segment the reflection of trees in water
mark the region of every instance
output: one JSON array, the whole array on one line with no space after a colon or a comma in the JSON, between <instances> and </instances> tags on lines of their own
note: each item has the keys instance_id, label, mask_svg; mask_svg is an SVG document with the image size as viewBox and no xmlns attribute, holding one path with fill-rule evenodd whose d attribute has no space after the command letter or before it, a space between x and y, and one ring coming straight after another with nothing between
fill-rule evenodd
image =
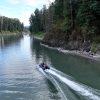
<instances>
[{"instance_id":1,"label":"reflection of trees in water","mask_svg":"<svg viewBox=\"0 0 100 100\"><path fill-rule=\"evenodd\" d=\"M37 39L32 39L31 43L32 55L35 56L36 56L36 61L38 62L40 58L41 52L41 48L39 43L41 42L36 40Z\"/></svg>"},{"instance_id":2,"label":"reflection of trees in water","mask_svg":"<svg viewBox=\"0 0 100 100\"><path fill-rule=\"evenodd\" d=\"M55 65L57 65L59 61L57 60L62 60L60 58L61 56L59 54L55 53L57 51L51 52L53 51L48 48L46 48L40 45L40 40L34 39L33 39L31 43L31 47L33 55L32 53L33 57L35 54L36 59L36 63L44 62L47 63L55 63L57 64ZM53 64L54 66L55 64Z\"/></svg>"},{"instance_id":3,"label":"reflection of trees in water","mask_svg":"<svg viewBox=\"0 0 100 100\"><path fill-rule=\"evenodd\" d=\"M41 62L52 63L52 65L58 66L58 62L62 62L59 60L61 60L61 54L55 53L58 51L53 50L53 53L51 49L47 48L44 47L40 45L40 40L33 39L31 43L31 47L33 55L32 53L33 57L35 54L36 60L37 63ZM65 61L66 63L65 59L62 61ZM62 67L62 63L60 64Z\"/></svg>"},{"instance_id":4,"label":"reflection of trees in water","mask_svg":"<svg viewBox=\"0 0 100 100\"><path fill-rule=\"evenodd\" d=\"M4 38L2 36L0 39L0 47L4 47Z\"/></svg>"},{"instance_id":5,"label":"reflection of trees in water","mask_svg":"<svg viewBox=\"0 0 100 100\"><path fill-rule=\"evenodd\" d=\"M36 63L45 62L47 61L47 56L44 51L44 49L40 44L40 40L34 39L33 39L31 43L32 55L36 57Z\"/></svg>"},{"instance_id":6,"label":"reflection of trees in water","mask_svg":"<svg viewBox=\"0 0 100 100\"><path fill-rule=\"evenodd\" d=\"M9 45L10 44L11 45L13 43L18 43L18 41L23 37L20 35L12 36L14 35L10 36L4 36L0 37L0 47L2 48Z\"/></svg>"}]
</instances>

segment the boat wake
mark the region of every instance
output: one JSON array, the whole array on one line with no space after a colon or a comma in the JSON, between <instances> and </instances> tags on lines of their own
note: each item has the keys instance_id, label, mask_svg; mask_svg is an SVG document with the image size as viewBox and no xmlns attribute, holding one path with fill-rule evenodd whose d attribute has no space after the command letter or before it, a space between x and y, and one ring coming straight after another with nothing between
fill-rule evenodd
<instances>
[{"instance_id":1,"label":"boat wake","mask_svg":"<svg viewBox=\"0 0 100 100\"><path fill-rule=\"evenodd\" d=\"M75 79L70 76L63 73L51 67L49 68L51 69L43 71L40 67L39 70L40 71L51 81L52 80L54 81L51 83L55 83L55 84L59 89L63 95L63 98L64 96L65 100L69 100L66 96L61 87L59 84L58 80L65 84L66 85L71 89L75 91L77 94L82 96L87 100L100 100L100 91L87 86L76 81L75 80Z\"/></svg>"},{"instance_id":2,"label":"boat wake","mask_svg":"<svg viewBox=\"0 0 100 100\"><path fill-rule=\"evenodd\" d=\"M77 92L78 94L83 96L88 99L93 100L100 100L100 93L97 92L96 89L91 88L85 85L79 83L71 79L73 78L70 78L70 80L68 76L68 78L61 75L55 71L53 70L47 70L46 72L50 74L54 77L55 77L60 80L60 81L64 83L73 90Z\"/></svg>"},{"instance_id":3,"label":"boat wake","mask_svg":"<svg viewBox=\"0 0 100 100\"><path fill-rule=\"evenodd\" d=\"M68 99L61 88L58 83L52 75L45 73L49 70L48 69L45 71L41 68L37 66L38 70L48 79L54 84L58 91L60 91L63 96L63 98L62 96L63 100L68 100Z\"/></svg>"}]
</instances>

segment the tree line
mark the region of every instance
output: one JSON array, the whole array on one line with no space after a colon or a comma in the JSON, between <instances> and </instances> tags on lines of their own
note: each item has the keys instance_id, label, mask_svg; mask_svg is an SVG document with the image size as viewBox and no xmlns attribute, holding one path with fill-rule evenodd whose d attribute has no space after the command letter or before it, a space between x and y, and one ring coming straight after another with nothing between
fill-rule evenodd
<instances>
[{"instance_id":1,"label":"tree line","mask_svg":"<svg viewBox=\"0 0 100 100\"><path fill-rule=\"evenodd\" d=\"M100 1L98 0L55 0L53 3L52 2L48 8L46 8L45 4L41 10L37 9L35 11L30 17L30 28L29 28L31 33L46 32L45 38L48 39L52 38L60 40L65 40L67 42L71 40L80 40L82 42L89 40L90 42L97 41L95 42L100 42L100 7Z\"/></svg>"},{"instance_id":2,"label":"tree line","mask_svg":"<svg viewBox=\"0 0 100 100\"><path fill-rule=\"evenodd\" d=\"M9 18L4 16L0 16L0 32L4 31L15 32L22 32L24 27L23 23L20 22L19 19L13 18Z\"/></svg>"}]
</instances>

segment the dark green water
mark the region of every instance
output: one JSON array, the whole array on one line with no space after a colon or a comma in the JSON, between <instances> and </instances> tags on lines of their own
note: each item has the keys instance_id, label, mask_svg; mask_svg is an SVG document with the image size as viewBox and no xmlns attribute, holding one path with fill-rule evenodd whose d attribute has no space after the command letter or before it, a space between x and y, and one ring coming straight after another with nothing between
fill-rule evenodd
<instances>
[{"instance_id":1,"label":"dark green water","mask_svg":"<svg viewBox=\"0 0 100 100\"><path fill-rule=\"evenodd\" d=\"M0 100L66 100L100 100L100 63L95 61L76 56L71 55L69 54L65 55L57 51L46 48L40 45L40 41L39 40L35 40L31 38L28 36L23 36L25 37L21 37L15 38L17 37L8 38L6 37L0 38ZM51 65L51 72L47 71L45 74L47 75L45 77L42 72L40 72L36 66L42 61L46 62L50 67Z\"/></svg>"}]
</instances>

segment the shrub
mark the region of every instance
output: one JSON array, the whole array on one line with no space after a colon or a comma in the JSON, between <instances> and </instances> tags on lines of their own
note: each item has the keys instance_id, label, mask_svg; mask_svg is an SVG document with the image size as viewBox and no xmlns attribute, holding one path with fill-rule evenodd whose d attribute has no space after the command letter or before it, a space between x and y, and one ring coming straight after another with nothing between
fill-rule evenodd
<instances>
[{"instance_id":1,"label":"shrub","mask_svg":"<svg viewBox=\"0 0 100 100\"><path fill-rule=\"evenodd\" d=\"M97 51L97 45L94 41L94 43L92 43L91 47L91 51L94 53L98 52Z\"/></svg>"}]
</instances>

